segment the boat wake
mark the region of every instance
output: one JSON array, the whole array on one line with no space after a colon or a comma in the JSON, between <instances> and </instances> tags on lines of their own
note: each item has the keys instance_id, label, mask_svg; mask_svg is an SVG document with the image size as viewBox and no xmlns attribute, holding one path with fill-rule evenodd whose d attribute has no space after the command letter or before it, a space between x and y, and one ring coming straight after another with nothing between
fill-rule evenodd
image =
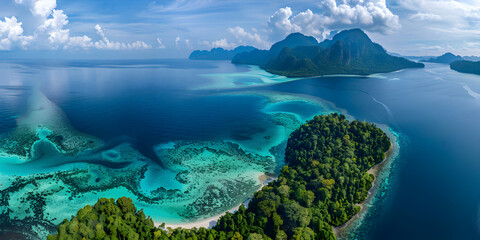
<instances>
[{"instance_id":1,"label":"boat wake","mask_svg":"<svg viewBox=\"0 0 480 240\"><path fill-rule=\"evenodd\" d=\"M463 87L467 92L469 95L476 99L480 99L480 93L474 91L466 84L464 84Z\"/></svg>"}]
</instances>

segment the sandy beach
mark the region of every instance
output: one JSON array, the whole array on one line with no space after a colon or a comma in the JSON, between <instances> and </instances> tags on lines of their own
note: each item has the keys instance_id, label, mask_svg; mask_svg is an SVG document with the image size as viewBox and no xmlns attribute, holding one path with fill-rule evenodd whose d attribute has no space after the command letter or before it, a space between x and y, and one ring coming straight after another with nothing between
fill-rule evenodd
<instances>
[{"instance_id":1,"label":"sandy beach","mask_svg":"<svg viewBox=\"0 0 480 240\"><path fill-rule=\"evenodd\" d=\"M172 224L165 223L165 228L173 228L171 229L180 228L178 227L188 229L205 227L203 228L212 228L217 222L220 217L226 213L222 213L205 219L193 222L184 223ZM264 186L268 184L268 182L273 181L275 178L270 177L265 174L261 174L260 176L259 174L258 180L260 184L260 186L257 191L261 190ZM227 211L233 213L239 209L239 207L243 204L246 208L251 199L248 199L248 200L229 210ZM154 222L155 226L159 227L162 223L158 222Z\"/></svg>"}]
</instances>

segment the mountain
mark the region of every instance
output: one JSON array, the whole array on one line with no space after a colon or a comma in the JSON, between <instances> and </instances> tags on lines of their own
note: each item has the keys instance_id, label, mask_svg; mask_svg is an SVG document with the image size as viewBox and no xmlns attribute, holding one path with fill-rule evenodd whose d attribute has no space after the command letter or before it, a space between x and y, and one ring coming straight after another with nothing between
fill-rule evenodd
<instances>
[{"instance_id":1,"label":"mountain","mask_svg":"<svg viewBox=\"0 0 480 240\"><path fill-rule=\"evenodd\" d=\"M450 63L450 68L453 70L463 73L468 73L480 75L480 61L472 61L460 60L462 61L457 61Z\"/></svg>"},{"instance_id":2,"label":"mountain","mask_svg":"<svg viewBox=\"0 0 480 240\"><path fill-rule=\"evenodd\" d=\"M262 52L262 60L250 58L253 52L246 54L241 54L234 57L232 63L242 63L255 64L272 73L292 77L301 77L336 74L347 74L366 75L375 73L390 72L408 68L422 68L425 64L413 62L404 58L389 55L381 45L372 42L370 38L360 29L352 29L343 31L337 34L330 40L326 40L318 44L309 37L297 33L289 35L286 39L276 44L268 52ZM298 44L293 44L289 37L293 35L297 38L305 40ZM279 54L275 56L275 52L279 47L283 47Z\"/></svg>"},{"instance_id":3,"label":"mountain","mask_svg":"<svg viewBox=\"0 0 480 240\"><path fill-rule=\"evenodd\" d=\"M255 48L250 46L240 46L232 50L226 50L222 48L214 48L209 51L205 50L198 50L194 51L190 54L189 59L194 60L232 60L235 55L246 52L250 52L258 49Z\"/></svg>"},{"instance_id":4,"label":"mountain","mask_svg":"<svg viewBox=\"0 0 480 240\"><path fill-rule=\"evenodd\" d=\"M465 60L461 57L462 56L451 54L453 53L447 52L441 56L420 61L425 62L440 63L449 64L455 61Z\"/></svg>"},{"instance_id":5,"label":"mountain","mask_svg":"<svg viewBox=\"0 0 480 240\"><path fill-rule=\"evenodd\" d=\"M239 64L263 65L267 63L269 60L277 57L285 47L294 48L298 46L317 46L318 42L315 38L310 36L306 36L300 33L292 33L283 40L272 45L272 47L268 50L259 50L253 51L246 53L239 54L232 59L232 63Z\"/></svg>"},{"instance_id":6,"label":"mountain","mask_svg":"<svg viewBox=\"0 0 480 240\"><path fill-rule=\"evenodd\" d=\"M318 45L318 42L314 37L310 36L306 36L300 33L293 33L288 35L285 39L272 45L272 46L269 51L269 53L271 57L275 57L286 47L293 48L299 46L314 46Z\"/></svg>"},{"instance_id":7,"label":"mountain","mask_svg":"<svg viewBox=\"0 0 480 240\"><path fill-rule=\"evenodd\" d=\"M480 57L478 56L463 56L463 60L472 61L480 61Z\"/></svg>"},{"instance_id":8,"label":"mountain","mask_svg":"<svg viewBox=\"0 0 480 240\"><path fill-rule=\"evenodd\" d=\"M269 51L267 50L257 50L259 49L249 52L245 52L235 55L232 59L232 63L237 64L241 64L258 65L260 66L264 64L268 61L269 57Z\"/></svg>"}]
</instances>

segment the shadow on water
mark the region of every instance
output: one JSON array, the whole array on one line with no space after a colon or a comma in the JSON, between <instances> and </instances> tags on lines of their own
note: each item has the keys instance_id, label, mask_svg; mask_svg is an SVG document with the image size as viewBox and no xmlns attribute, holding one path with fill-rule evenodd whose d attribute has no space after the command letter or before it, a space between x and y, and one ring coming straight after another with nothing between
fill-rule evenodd
<instances>
[{"instance_id":1,"label":"shadow on water","mask_svg":"<svg viewBox=\"0 0 480 240\"><path fill-rule=\"evenodd\" d=\"M28 239L28 236L18 232L8 231L0 231L0 239L17 240L21 240Z\"/></svg>"},{"instance_id":2,"label":"shadow on water","mask_svg":"<svg viewBox=\"0 0 480 240\"><path fill-rule=\"evenodd\" d=\"M138 143L134 138L125 135L119 137L108 140L104 145L97 149L91 152L94 154L99 154L104 151L107 151L125 143L130 144L144 156L148 158L161 167L165 169L166 168L155 152L153 146L149 147L145 147L144 145ZM113 163L109 161L104 161L97 159L98 160L86 161L73 161L68 163L77 163L82 162L102 165L106 167L117 169L123 168L129 165L130 162ZM63 165L67 163L57 164L56 166Z\"/></svg>"}]
</instances>

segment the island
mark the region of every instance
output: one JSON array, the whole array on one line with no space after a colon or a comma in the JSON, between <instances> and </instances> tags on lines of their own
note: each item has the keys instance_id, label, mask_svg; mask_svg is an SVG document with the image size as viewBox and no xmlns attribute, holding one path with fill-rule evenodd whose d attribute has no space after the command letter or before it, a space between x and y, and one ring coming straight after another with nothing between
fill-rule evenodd
<instances>
[{"instance_id":1,"label":"island","mask_svg":"<svg viewBox=\"0 0 480 240\"><path fill-rule=\"evenodd\" d=\"M302 46L317 46L318 42L315 38L310 36L306 36L300 33L293 33L288 35L285 39L276 43L271 46L270 50L259 50L237 54L232 60L232 63L238 64L242 64L257 65L262 66L269 62L272 59L276 58L281 52L285 48L292 48Z\"/></svg>"},{"instance_id":2,"label":"island","mask_svg":"<svg viewBox=\"0 0 480 240\"><path fill-rule=\"evenodd\" d=\"M254 50L258 50L254 47L250 46L239 46L232 50L226 50L222 48L214 48L209 51L205 50L198 50L194 51L190 54L189 59L194 60L232 60L235 55L246 52L250 52Z\"/></svg>"},{"instance_id":3,"label":"island","mask_svg":"<svg viewBox=\"0 0 480 240\"><path fill-rule=\"evenodd\" d=\"M48 236L48 240L61 239L265 239L336 239L333 227L342 225L360 211L360 205L367 197L375 177L367 171L385 159L385 154L391 147L391 142L387 135L373 124L359 121L348 121L344 115L335 113L325 116L318 116L302 125L290 135L285 152L286 163L277 179L273 181L254 194L247 208L241 205L235 213L226 212L211 229L201 228L186 229L176 228L155 227L152 219L135 207L131 199L123 197L117 200L102 198L93 206L87 205L69 220L65 219L58 228L58 233Z\"/></svg>"},{"instance_id":4,"label":"island","mask_svg":"<svg viewBox=\"0 0 480 240\"><path fill-rule=\"evenodd\" d=\"M462 56L451 54L453 53L448 52L438 57L430 58L425 60L421 60L421 62L427 62L438 63L449 64L455 61L465 60L461 57Z\"/></svg>"},{"instance_id":5,"label":"island","mask_svg":"<svg viewBox=\"0 0 480 240\"><path fill-rule=\"evenodd\" d=\"M246 64L257 65L268 72L289 77L304 77L339 74L366 75L377 73L382 73L395 71L408 68L423 68L424 64L411 61L404 58L390 55L382 46L374 42L360 29L353 29L343 31L337 34L330 40L326 40L318 44L314 37L305 36L300 33L295 33L291 34L285 39L275 44L268 50L257 50L236 55L231 62L235 64Z\"/></svg>"},{"instance_id":6,"label":"island","mask_svg":"<svg viewBox=\"0 0 480 240\"><path fill-rule=\"evenodd\" d=\"M450 68L453 70L463 73L467 73L480 75L480 61L471 61L464 60L460 61L457 61L450 63Z\"/></svg>"}]
</instances>

